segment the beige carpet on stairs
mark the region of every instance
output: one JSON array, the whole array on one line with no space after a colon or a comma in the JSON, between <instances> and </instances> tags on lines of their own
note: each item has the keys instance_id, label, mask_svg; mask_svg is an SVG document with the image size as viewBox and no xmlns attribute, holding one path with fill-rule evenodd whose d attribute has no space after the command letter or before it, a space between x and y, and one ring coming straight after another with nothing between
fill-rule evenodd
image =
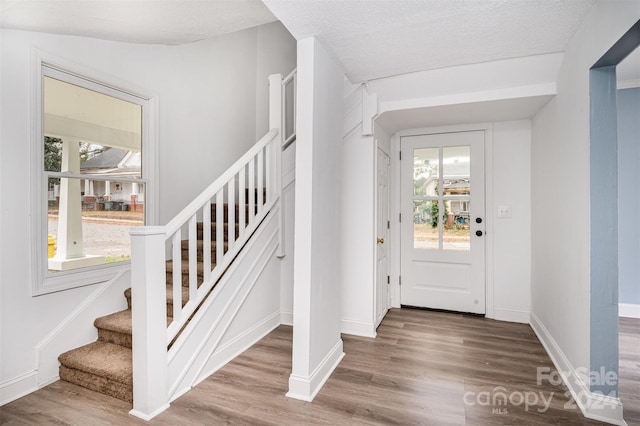
<instances>
[{"instance_id":1,"label":"beige carpet on stairs","mask_svg":"<svg viewBox=\"0 0 640 426\"><path fill-rule=\"evenodd\" d=\"M129 402L133 402L132 383L132 350L119 345L97 341L62 354L59 358L61 363L60 370L60 378L98 392Z\"/></svg>"},{"instance_id":2,"label":"beige carpet on stairs","mask_svg":"<svg viewBox=\"0 0 640 426\"><path fill-rule=\"evenodd\" d=\"M127 289L124 295L127 300L128 309L98 318L93 322L98 331L98 341L83 346L64 353L58 357L60 362L59 373L61 379L128 402L133 402L132 383L132 331L131 308L131 289ZM189 297L188 286L189 279L188 241L181 241L181 248L183 253L181 261L182 281L182 304L186 303ZM224 251L228 250L228 239L229 225L225 223L219 228L215 222L215 203L212 207L211 237L212 243L212 260L215 261L216 233L220 228L224 229ZM167 291L167 324L171 323L173 311L172 261L166 261ZM203 276L202 251L203 223L197 222L197 242L196 247L198 258L197 270L198 286L202 283ZM238 216L236 213L235 231L237 237L239 233ZM225 222L227 217L225 204Z\"/></svg>"}]
</instances>

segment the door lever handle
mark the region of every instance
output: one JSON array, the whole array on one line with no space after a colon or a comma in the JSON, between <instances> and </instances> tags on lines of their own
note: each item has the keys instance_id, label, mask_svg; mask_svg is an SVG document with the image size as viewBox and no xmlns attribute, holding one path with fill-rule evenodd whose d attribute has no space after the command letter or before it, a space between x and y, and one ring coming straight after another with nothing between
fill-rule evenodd
<instances>
[{"instance_id":1,"label":"door lever handle","mask_svg":"<svg viewBox=\"0 0 640 426\"><path fill-rule=\"evenodd\" d=\"M377 238L377 244L383 244L384 242L384 238Z\"/></svg>"}]
</instances>

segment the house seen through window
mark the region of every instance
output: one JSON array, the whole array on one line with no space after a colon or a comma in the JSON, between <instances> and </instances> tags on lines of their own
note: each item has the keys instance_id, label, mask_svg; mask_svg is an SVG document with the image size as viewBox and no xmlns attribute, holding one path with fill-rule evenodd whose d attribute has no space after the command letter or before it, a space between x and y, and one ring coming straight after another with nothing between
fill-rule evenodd
<instances>
[{"instance_id":1,"label":"house seen through window","mask_svg":"<svg viewBox=\"0 0 640 426\"><path fill-rule=\"evenodd\" d=\"M47 246L47 269L49 274L105 265L130 260L129 227L144 225L145 188L142 170L142 105L75 84L45 73L43 80L43 175L46 180L47 236L43 241Z\"/></svg>"}]
</instances>

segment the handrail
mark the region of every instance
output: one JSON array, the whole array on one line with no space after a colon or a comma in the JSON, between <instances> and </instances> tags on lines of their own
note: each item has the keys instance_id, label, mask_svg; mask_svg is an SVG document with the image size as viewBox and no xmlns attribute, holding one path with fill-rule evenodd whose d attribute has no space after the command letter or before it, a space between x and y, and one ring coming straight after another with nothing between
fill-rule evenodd
<instances>
[{"instance_id":1,"label":"handrail","mask_svg":"<svg viewBox=\"0 0 640 426\"><path fill-rule=\"evenodd\" d=\"M294 77L297 73L297 68L294 68L287 76L283 78L282 83L284 85L285 85L294 78Z\"/></svg>"},{"instance_id":2,"label":"handrail","mask_svg":"<svg viewBox=\"0 0 640 426\"><path fill-rule=\"evenodd\" d=\"M270 87L269 131L230 167L164 226L145 226L131 229L131 267L132 297L136 302L132 305L133 399L135 415L149 420L168 406L168 348L202 303L248 241L274 207L279 204L279 239L277 257L284 257L284 223L282 191L282 159L283 143L291 143L295 138L295 106L292 111L291 135L286 135L285 107L287 84L292 85L295 103L296 75L296 69L283 80L279 74L269 76ZM172 293L172 311L167 312L167 291ZM183 304L183 290L188 290L188 300ZM172 317L167 326L167 317Z\"/></svg>"},{"instance_id":3,"label":"handrail","mask_svg":"<svg viewBox=\"0 0 640 426\"><path fill-rule=\"evenodd\" d=\"M169 222L165 226L167 236L178 231L200 208L218 192L222 189L231 178L241 171L243 167L273 140L277 137L279 133L277 129L272 129L230 167L208 187Z\"/></svg>"}]
</instances>

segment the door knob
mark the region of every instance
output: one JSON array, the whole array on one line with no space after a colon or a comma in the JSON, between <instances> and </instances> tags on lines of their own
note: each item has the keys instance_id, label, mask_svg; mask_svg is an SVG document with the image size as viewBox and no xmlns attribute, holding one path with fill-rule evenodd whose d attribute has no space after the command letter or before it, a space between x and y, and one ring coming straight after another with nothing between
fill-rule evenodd
<instances>
[{"instance_id":1,"label":"door knob","mask_svg":"<svg viewBox=\"0 0 640 426\"><path fill-rule=\"evenodd\" d=\"M384 242L384 238L377 238L377 244L383 244Z\"/></svg>"},{"instance_id":2,"label":"door knob","mask_svg":"<svg viewBox=\"0 0 640 426\"><path fill-rule=\"evenodd\" d=\"M483 233L481 230L477 230L475 234L476 234L476 236L480 237L484 234Z\"/></svg>"}]
</instances>

